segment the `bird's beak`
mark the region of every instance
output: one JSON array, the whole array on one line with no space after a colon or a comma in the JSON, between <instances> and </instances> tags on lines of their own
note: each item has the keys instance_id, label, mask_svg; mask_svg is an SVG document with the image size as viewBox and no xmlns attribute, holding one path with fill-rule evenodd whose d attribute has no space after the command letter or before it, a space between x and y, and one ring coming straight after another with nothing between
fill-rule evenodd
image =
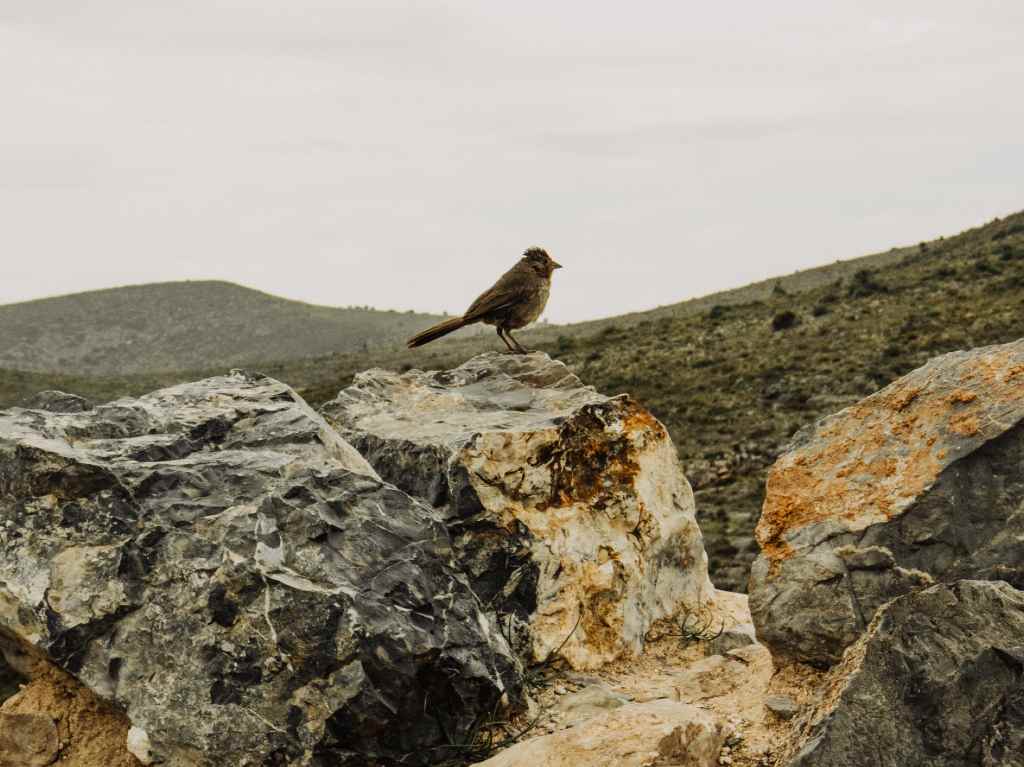
<instances>
[{"instance_id":1,"label":"bird's beak","mask_svg":"<svg viewBox=\"0 0 1024 767\"><path fill-rule=\"evenodd\" d=\"M552 267L553 269L557 269L562 268L562 265L556 262L552 261Z\"/></svg>"}]
</instances>

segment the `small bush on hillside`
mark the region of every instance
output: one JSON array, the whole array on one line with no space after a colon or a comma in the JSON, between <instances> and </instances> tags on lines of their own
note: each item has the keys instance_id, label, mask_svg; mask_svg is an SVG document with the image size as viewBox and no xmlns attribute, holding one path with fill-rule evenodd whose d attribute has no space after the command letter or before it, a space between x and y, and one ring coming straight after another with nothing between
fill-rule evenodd
<instances>
[{"instance_id":1,"label":"small bush on hillside","mask_svg":"<svg viewBox=\"0 0 1024 767\"><path fill-rule=\"evenodd\" d=\"M719 304L712 306L707 315L708 319L713 320L717 320L725 318L728 312L728 307Z\"/></svg>"},{"instance_id":2,"label":"small bush on hillside","mask_svg":"<svg viewBox=\"0 0 1024 767\"><path fill-rule=\"evenodd\" d=\"M887 292L889 288L876 280L872 271L868 269L860 269L853 274L847 289L847 295L852 298L858 298Z\"/></svg>"},{"instance_id":3,"label":"small bush on hillside","mask_svg":"<svg viewBox=\"0 0 1024 767\"><path fill-rule=\"evenodd\" d=\"M564 335L559 335L556 342L557 344L557 351L560 353L567 353L576 347L576 342L574 338Z\"/></svg>"},{"instance_id":4,"label":"small bush on hillside","mask_svg":"<svg viewBox=\"0 0 1024 767\"><path fill-rule=\"evenodd\" d=\"M999 259L1004 262L1024 258L1024 247L1015 247L1007 243L1002 245L999 249Z\"/></svg>"},{"instance_id":5,"label":"small bush on hillside","mask_svg":"<svg viewBox=\"0 0 1024 767\"><path fill-rule=\"evenodd\" d=\"M816 317L820 317L830 313L831 310L824 304L819 303L815 305L812 309L812 316Z\"/></svg>"},{"instance_id":6,"label":"small bush on hillside","mask_svg":"<svg viewBox=\"0 0 1024 767\"><path fill-rule=\"evenodd\" d=\"M784 296L788 296L788 293L783 286L781 280L775 281L772 291L772 297Z\"/></svg>"},{"instance_id":7,"label":"small bush on hillside","mask_svg":"<svg viewBox=\"0 0 1024 767\"><path fill-rule=\"evenodd\" d=\"M801 322L799 317L793 312L789 310L785 310L776 314L772 320L772 329L777 332L798 326Z\"/></svg>"},{"instance_id":8,"label":"small bush on hillside","mask_svg":"<svg viewBox=\"0 0 1024 767\"><path fill-rule=\"evenodd\" d=\"M977 273L991 275L1000 274L1002 271L997 264L994 264L986 259L980 259L975 262L974 268Z\"/></svg>"}]
</instances>

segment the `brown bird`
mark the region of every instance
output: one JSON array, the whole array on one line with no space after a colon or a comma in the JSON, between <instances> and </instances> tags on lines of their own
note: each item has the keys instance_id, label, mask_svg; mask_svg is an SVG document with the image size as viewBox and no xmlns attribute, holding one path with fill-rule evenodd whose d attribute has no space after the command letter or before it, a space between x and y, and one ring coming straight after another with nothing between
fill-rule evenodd
<instances>
[{"instance_id":1,"label":"brown bird","mask_svg":"<svg viewBox=\"0 0 1024 767\"><path fill-rule=\"evenodd\" d=\"M549 296L552 272L562 266L551 258L545 250L535 247L526 250L521 259L488 290L478 297L463 315L432 326L409 339L408 348L416 348L465 326L479 322L496 327L497 333L511 352L523 354L530 352L512 336L511 331L522 328L536 320L544 310Z\"/></svg>"}]
</instances>

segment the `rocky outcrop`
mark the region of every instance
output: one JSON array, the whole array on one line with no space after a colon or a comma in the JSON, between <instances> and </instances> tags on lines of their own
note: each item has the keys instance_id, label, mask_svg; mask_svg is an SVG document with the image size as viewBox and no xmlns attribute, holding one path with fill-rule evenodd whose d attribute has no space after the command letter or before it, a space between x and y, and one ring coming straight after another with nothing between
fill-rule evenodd
<instances>
[{"instance_id":1,"label":"rocky outcrop","mask_svg":"<svg viewBox=\"0 0 1024 767\"><path fill-rule=\"evenodd\" d=\"M432 510L379 478L362 457L286 386L270 379L237 373L73 412L16 409L0 413L0 645L9 664L23 672L27 660L43 655L125 712L132 726L125 739L137 758L171 767L268 765L429 764L469 738L478 718L518 699L519 670L505 640L489 621L456 562L448 533Z\"/></svg>"},{"instance_id":2,"label":"rocky outcrop","mask_svg":"<svg viewBox=\"0 0 1024 767\"><path fill-rule=\"evenodd\" d=\"M757 538L763 552L753 566L750 582L750 603L758 637L778 655L826 666L837 662L845 649L861 635L881 605L893 598L931 584L965 578L1000 579L1024 588L1024 423L1024 340L1013 343L945 355L904 377L879 392L800 433L770 472Z\"/></svg>"},{"instance_id":3,"label":"rocky outcrop","mask_svg":"<svg viewBox=\"0 0 1024 767\"><path fill-rule=\"evenodd\" d=\"M1018 767L1024 763L1024 594L1003 582L962 581L949 585L939 585L896 599L879 612L868 631L847 653L826 679L821 702L800 719L796 736L780 756L779 764L797 767Z\"/></svg>"},{"instance_id":4,"label":"rocky outcrop","mask_svg":"<svg viewBox=\"0 0 1024 767\"><path fill-rule=\"evenodd\" d=\"M701 535L695 521L693 497L665 428L646 410L626 396L606 397L586 386L562 364L542 354L519 355L483 354L450 371L393 373L375 369L360 375L321 411L387 480L434 506L448 527L460 560L481 600L492 607L511 636L521 625L526 656L539 661L557 652L576 668L594 668L617 657L638 652L653 622L673 616L685 606L696 611L712 594Z\"/></svg>"},{"instance_id":5,"label":"rocky outcrop","mask_svg":"<svg viewBox=\"0 0 1024 767\"><path fill-rule=\"evenodd\" d=\"M715 716L694 706L670 700L658 700L646 703L627 705L589 719L575 727L518 744L479 764L479 767L600 767L610 764L619 767L650 767L657 765L684 767L716 767L720 751L728 733L722 722Z\"/></svg>"}]
</instances>

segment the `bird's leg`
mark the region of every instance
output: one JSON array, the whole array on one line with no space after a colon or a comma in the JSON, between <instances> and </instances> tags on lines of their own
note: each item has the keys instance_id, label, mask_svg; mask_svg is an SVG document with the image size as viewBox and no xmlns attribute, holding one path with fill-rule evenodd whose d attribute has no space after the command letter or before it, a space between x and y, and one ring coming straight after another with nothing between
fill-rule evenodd
<instances>
[{"instance_id":1,"label":"bird's leg","mask_svg":"<svg viewBox=\"0 0 1024 767\"><path fill-rule=\"evenodd\" d=\"M532 351L522 346L518 340L513 336L510 330L506 330L505 332L508 337L515 345L518 353L523 354L528 354Z\"/></svg>"},{"instance_id":2,"label":"bird's leg","mask_svg":"<svg viewBox=\"0 0 1024 767\"><path fill-rule=\"evenodd\" d=\"M508 340L503 333L503 328L497 325L496 330L498 335L502 340L504 342L510 353L518 353L517 350L512 347Z\"/></svg>"}]
</instances>

